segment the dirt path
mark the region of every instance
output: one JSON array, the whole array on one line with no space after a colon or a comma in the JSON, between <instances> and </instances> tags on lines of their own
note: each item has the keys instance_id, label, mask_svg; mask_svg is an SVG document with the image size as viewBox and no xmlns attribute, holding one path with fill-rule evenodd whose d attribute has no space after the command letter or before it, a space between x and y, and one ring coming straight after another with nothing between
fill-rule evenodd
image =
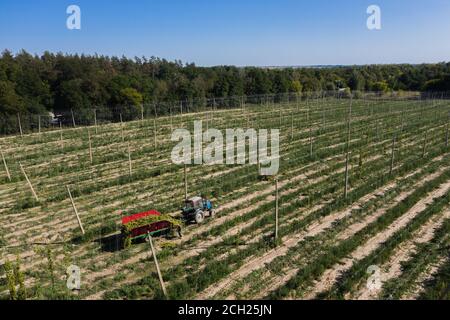
<instances>
[{"instance_id":1,"label":"dirt path","mask_svg":"<svg viewBox=\"0 0 450 320\"><path fill-rule=\"evenodd\" d=\"M343 218L351 214L352 210L359 208L363 204L376 196L380 193L384 192L396 183L391 183L363 197L351 206L333 214L331 214L323 218L319 221L315 221L307 227L306 231L301 232L293 236L291 235L283 239L282 245L269 251L260 257L251 258L242 266L237 270L232 273L226 278L211 286L206 289L197 296L197 299L207 299L212 297L221 291L223 291L230 287L235 281L248 275L252 272L262 267L266 264L269 263L278 256L285 255L290 248L296 246L301 241L308 237L314 236L322 232L332 226L333 222Z\"/></svg>"},{"instance_id":2,"label":"dirt path","mask_svg":"<svg viewBox=\"0 0 450 320\"><path fill-rule=\"evenodd\" d=\"M384 207L379 209L374 213L367 217L363 220L352 225L343 232L337 235L337 239L340 240L346 239L357 232L380 216L384 214L388 208L398 202L404 199L414 191L412 189L411 191L402 193L393 200L391 205L388 207ZM292 268L284 271L282 275L277 276L272 280L270 285L262 289L262 291L254 299L260 299L264 297L272 291L286 283L290 278L296 274L299 269L297 268ZM396 186L396 181L389 184L362 198L350 208L346 210L347 212L360 207L360 205L369 200L374 198L374 196L382 196L387 191ZM416 186L424 184L425 182L433 179L439 175L442 171L436 173L429 176L416 184ZM420 168L414 172L407 174L403 179L419 172ZM326 276L324 276L325 280L326 283ZM227 298L233 298L232 296Z\"/></svg>"},{"instance_id":3,"label":"dirt path","mask_svg":"<svg viewBox=\"0 0 450 320\"><path fill-rule=\"evenodd\" d=\"M379 267L382 271L381 276L381 282L383 283L396 277L400 276L402 272L402 268L401 264L409 259L415 251L417 244L421 244L429 242L434 237L434 231L442 225L443 221L450 217L450 210L446 210L443 214L433 218L421 227L415 234L413 238L405 243L400 245L393 253L390 260L381 266ZM352 299L365 300L371 300L376 299L381 291L381 289L368 290L364 287L359 289L356 293L352 294Z\"/></svg>"},{"instance_id":4,"label":"dirt path","mask_svg":"<svg viewBox=\"0 0 450 320\"><path fill-rule=\"evenodd\" d=\"M427 266L426 270L420 274L418 278L415 280L411 290L403 295L401 298L403 300L417 300L417 299L423 291L426 288L424 287L425 283L433 279L434 275L443 265L443 264L447 262L447 258L440 258L437 262Z\"/></svg>"},{"instance_id":5,"label":"dirt path","mask_svg":"<svg viewBox=\"0 0 450 320\"><path fill-rule=\"evenodd\" d=\"M328 290L334 285L340 274L341 274L350 268L355 262L367 256L376 249L387 239L410 222L412 219L425 209L432 202L434 198L440 197L448 192L450 188L450 181L448 181L439 186L439 188L428 194L420 200L410 209L404 214L392 223L388 228L374 236L365 243L357 248L349 257L342 260L326 271L316 283L312 290L308 292L305 296L306 299L314 298L318 293Z\"/></svg>"}]
</instances>

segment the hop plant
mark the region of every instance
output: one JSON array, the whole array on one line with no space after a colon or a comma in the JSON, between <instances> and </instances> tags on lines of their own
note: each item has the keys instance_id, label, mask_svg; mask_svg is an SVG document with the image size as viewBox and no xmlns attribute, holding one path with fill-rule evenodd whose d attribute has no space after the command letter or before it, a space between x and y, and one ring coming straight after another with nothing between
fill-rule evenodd
<instances>
[{"instance_id":1,"label":"hop plant","mask_svg":"<svg viewBox=\"0 0 450 320\"><path fill-rule=\"evenodd\" d=\"M10 300L17 300L17 296L16 287L15 277L12 265L11 264L7 259L4 264L4 268L6 276L8 288L10 296Z\"/></svg>"}]
</instances>

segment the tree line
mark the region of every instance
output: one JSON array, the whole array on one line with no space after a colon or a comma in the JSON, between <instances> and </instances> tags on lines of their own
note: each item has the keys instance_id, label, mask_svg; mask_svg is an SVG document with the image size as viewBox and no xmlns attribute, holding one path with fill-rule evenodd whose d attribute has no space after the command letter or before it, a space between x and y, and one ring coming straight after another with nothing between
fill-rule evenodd
<instances>
[{"instance_id":1,"label":"tree line","mask_svg":"<svg viewBox=\"0 0 450 320\"><path fill-rule=\"evenodd\" d=\"M25 50L15 54L5 50L0 57L0 115L4 117L19 114L44 114L50 111L57 112L72 110L76 112L98 108L106 110L125 106L139 106L145 103L161 101L175 101L217 97L287 93L296 93L327 90L332 91L347 88L353 91L450 91L450 63L411 65L405 64L393 65L342 66L319 68L272 68L223 66L209 67L200 67L192 63L183 64L180 60L170 61L154 57L136 57L132 59L125 57L111 57L100 55L73 55L45 52L41 56L28 54Z\"/></svg>"}]
</instances>

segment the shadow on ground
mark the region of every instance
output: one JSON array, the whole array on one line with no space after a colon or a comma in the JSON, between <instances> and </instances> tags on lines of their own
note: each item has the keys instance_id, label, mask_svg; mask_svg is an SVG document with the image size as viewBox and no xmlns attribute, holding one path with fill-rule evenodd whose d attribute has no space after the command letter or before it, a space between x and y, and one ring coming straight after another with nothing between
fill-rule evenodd
<instances>
[{"instance_id":1,"label":"shadow on ground","mask_svg":"<svg viewBox=\"0 0 450 320\"><path fill-rule=\"evenodd\" d=\"M115 252L119 251L123 249L123 238L121 234L119 233L120 234L116 234L101 238L95 240L95 242L99 243L101 246L101 250L107 252Z\"/></svg>"}]
</instances>

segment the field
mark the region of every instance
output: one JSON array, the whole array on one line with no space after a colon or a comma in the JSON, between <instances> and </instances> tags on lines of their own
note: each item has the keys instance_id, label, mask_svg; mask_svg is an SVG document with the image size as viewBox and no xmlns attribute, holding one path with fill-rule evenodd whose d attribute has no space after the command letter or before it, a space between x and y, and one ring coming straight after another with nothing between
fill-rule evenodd
<instances>
[{"instance_id":1,"label":"field","mask_svg":"<svg viewBox=\"0 0 450 320\"><path fill-rule=\"evenodd\" d=\"M1 162L0 193L0 295L4 300L10 297L12 275L16 273L16 293L31 299L164 299L148 242L137 243L126 249L121 248L120 216L150 209L177 216L184 200L184 166L171 163L170 153L175 144L170 138L173 128L188 128L192 131L194 120L203 120L203 128L280 128L280 168L278 176L279 214L278 238L274 240L275 220L275 177L260 178L257 165L188 165L188 195L206 194L217 207L216 217L201 224L185 226L182 239L154 238L157 254L169 299L449 299L450 237L450 168L448 138L450 101L438 99L368 97L351 99L322 96L308 99L246 101L229 108L205 108L186 113L145 117L141 120L50 130L0 138L0 146L12 180ZM67 267L77 265L81 272L81 289L73 292L66 287ZM81 233L66 186L69 187L85 231ZM367 285L378 274L382 285L369 290ZM34 197L19 164L21 163L39 199ZM371 275L367 269L375 266L378 271ZM8 271L16 264L16 272Z\"/></svg>"}]
</instances>

